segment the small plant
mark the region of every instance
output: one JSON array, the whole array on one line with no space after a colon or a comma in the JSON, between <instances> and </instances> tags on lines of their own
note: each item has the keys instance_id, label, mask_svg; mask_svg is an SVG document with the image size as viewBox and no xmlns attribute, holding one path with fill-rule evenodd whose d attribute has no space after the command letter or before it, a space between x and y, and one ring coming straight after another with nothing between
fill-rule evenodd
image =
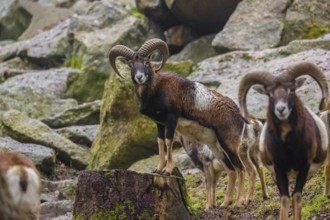
<instances>
[{"instance_id":1,"label":"small plant","mask_svg":"<svg viewBox=\"0 0 330 220\"><path fill-rule=\"evenodd\" d=\"M145 17L144 14L143 14L136 8L132 8L130 12L132 13L130 14L138 18L144 18Z\"/></svg>"},{"instance_id":2,"label":"small plant","mask_svg":"<svg viewBox=\"0 0 330 220\"><path fill-rule=\"evenodd\" d=\"M83 65L83 60L82 56L71 56L70 60L67 60L64 64L65 67L68 67L81 70L83 70L86 68Z\"/></svg>"}]
</instances>

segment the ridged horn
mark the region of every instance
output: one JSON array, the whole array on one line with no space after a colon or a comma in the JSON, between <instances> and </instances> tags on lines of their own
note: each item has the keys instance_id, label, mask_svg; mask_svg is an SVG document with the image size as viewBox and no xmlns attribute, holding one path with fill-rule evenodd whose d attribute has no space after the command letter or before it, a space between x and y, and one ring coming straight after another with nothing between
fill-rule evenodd
<instances>
[{"instance_id":1,"label":"ridged horn","mask_svg":"<svg viewBox=\"0 0 330 220\"><path fill-rule=\"evenodd\" d=\"M238 96L241 114L242 116L248 120L250 119L250 116L247 109L246 101L246 97L248 92L252 85L259 84L266 86L270 85L274 80L275 78L272 74L266 71L254 71L246 74L242 79L239 86L239 92Z\"/></svg>"},{"instance_id":2,"label":"ridged horn","mask_svg":"<svg viewBox=\"0 0 330 220\"><path fill-rule=\"evenodd\" d=\"M159 49L161 53L162 57L162 62L159 68L155 69L156 73L158 71L164 66L167 59L169 55L169 51L168 47L166 43L160 39L154 38L156 39L151 39L145 42L140 48L137 53L142 56L145 57L146 57L152 52L157 49Z\"/></svg>"},{"instance_id":3,"label":"ridged horn","mask_svg":"<svg viewBox=\"0 0 330 220\"><path fill-rule=\"evenodd\" d=\"M131 58L132 58L135 53L133 50L123 45L115 45L109 52L109 61L111 65L111 66L117 75L118 75L122 78L124 78L119 72L116 66L116 62L115 62L117 57L120 56L121 56L127 59L127 60Z\"/></svg>"},{"instance_id":4,"label":"ridged horn","mask_svg":"<svg viewBox=\"0 0 330 220\"><path fill-rule=\"evenodd\" d=\"M308 62L304 61L296 64L290 67L279 76L280 77L285 81L291 81L303 75L308 75L312 77L318 84L321 90L322 94L322 98L320 106L319 105L320 110L324 110L327 108L329 100L329 90L326 78L324 74L321 69L316 66L315 64Z\"/></svg>"}]
</instances>

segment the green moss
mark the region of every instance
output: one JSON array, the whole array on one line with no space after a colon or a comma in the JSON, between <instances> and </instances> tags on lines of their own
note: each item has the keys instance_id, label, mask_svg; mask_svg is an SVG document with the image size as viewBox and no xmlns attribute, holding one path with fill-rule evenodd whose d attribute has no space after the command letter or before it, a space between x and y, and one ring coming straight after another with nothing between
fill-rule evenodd
<instances>
[{"instance_id":1,"label":"green moss","mask_svg":"<svg viewBox=\"0 0 330 220\"><path fill-rule=\"evenodd\" d=\"M185 182L188 187L189 185L187 192L187 203L189 211L194 214L197 215L202 212L205 207L205 205L206 199L205 201L206 196L205 189L201 189L199 185L198 187L198 182L196 182L196 176L195 174L193 175L189 174L184 176Z\"/></svg>"},{"instance_id":2,"label":"green moss","mask_svg":"<svg viewBox=\"0 0 330 220\"><path fill-rule=\"evenodd\" d=\"M253 57L247 53L243 53L241 58L246 61L248 61L252 59Z\"/></svg>"},{"instance_id":3,"label":"green moss","mask_svg":"<svg viewBox=\"0 0 330 220\"><path fill-rule=\"evenodd\" d=\"M66 67L78 69L82 71L86 68L84 67L83 62L83 57L81 56L77 56L73 55L69 60L65 61L64 66Z\"/></svg>"},{"instance_id":4,"label":"green moss","mask_svg":"<svg viewBox=\"0 0 330 220\"><path fill-rule=\"evenodd\" d=\"M132 16L136 16L135 17L143 19L145 17L143 13L142 13L136 8L132 8L130 11Z\"/></svg>"},{"instance_id":5,"label":"green moss","mask_svg":"<svg viewBox=\"0 0 330 220\"><path fill-rule=\"evenodd\" d=\"M302 216L308 219L312 219L315 215L321 212L321 210L330 209L330 200L328 200L324 194L324 176L321 168L318 173L314 174L314 176L309 180L304 188L303 195L303 201Z\"/></svg>"},{"instance_id":6,"label":"green moss","mask_svg":"<svg viewBox=\"0 0 330 220\"><path fill-rule=\"evenodd\" d=\"M186 60L184 61L175 61L177 62L172 61L168 61L165 65L161 71L168 71L176 73L181 75L185 77L187 77L192 71L193 62L190 60Z\"/></svg>"},{"instance_id":7,"label":"green moss","mask_svg":"<svg viewBox=\"0 0 330 220\"><path fill-rule=\"evenodd\" d=\"M145 209L143 211L142 209L140 213L137 213L136 208L133 202L128 199L127 199L122 202L123 203L118 203L114 206L113 210L105 212L100 210L94 212L90 218L88 219L95 220L99 220L103 219L110 220L117 220L136 219L142 220L147 219L154 220L158 219L155 216L151 215L149 211ZM84 217L80 216L75 216L71 219L76 220L81 220L85 219Z\"/></svg>"},{"instance_id":8,"label":"green moss","mask_svg":"<svg viewBox=\"0 0 330 220\"><path fill-rule=\"evenodd\" d=\"M306 39L312 39L317 38L325 34L329 31L329 28L325 25L319 25L314 22L313 22L308 26L307 31L301 34L301 38Z\"/></svg>"},{"instance_id":9,"label":"green moss","mask_svg":"<svg viewBox=\"0 0 330 220\"><path fill-rule=\"evenodd\" d=\"M231 61L235 58L231 55L224 55L223 57L223 61Z\"/></svg>"}]
</instances>

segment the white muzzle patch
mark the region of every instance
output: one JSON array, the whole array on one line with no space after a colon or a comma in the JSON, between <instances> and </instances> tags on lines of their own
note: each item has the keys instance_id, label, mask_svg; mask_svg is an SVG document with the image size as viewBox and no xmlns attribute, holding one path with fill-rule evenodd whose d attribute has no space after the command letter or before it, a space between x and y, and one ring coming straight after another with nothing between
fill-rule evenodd
<instances>
[{"instance_id":1,"label":"white muzzle patch","mask_svg":"<svg viewBox=\"0 0 330 220\"><path fill-rule=\"evenodd\" d=\"M145 73L143 72L137 71L137 72L134 77L135 81L139 84L142 84L146 82L147 81L147 77Z\"/></svg>"},{"instance_id":2,"label":"white muzzle patch","mask_svg":"<svg viewBox=\"0 0 330 220\"><path fill-rule=\"evenodd\" d=\"M291 112L291 109L289 109L288 104L280 100L280 102L279 100L275 106L274 112L278 119L281 120L287 120L287 119L289 116Z\"/></svg>"}]
</instances>

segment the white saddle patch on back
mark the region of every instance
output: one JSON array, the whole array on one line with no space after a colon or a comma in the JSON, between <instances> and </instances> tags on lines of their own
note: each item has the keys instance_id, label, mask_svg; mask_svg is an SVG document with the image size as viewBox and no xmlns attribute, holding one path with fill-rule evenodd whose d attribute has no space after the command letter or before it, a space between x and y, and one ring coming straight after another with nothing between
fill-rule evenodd
<instances>
[{"instance_id":1,"label":"white saddle patch on back","mask_svg":"<svg viewBox=\"0 0 330 220\"><path fill-rule=\"evenodd\" d=\"M214 99L214 95L208 90L208 88L201 84L197 82L195 82L195 108L199 110L205 110L209 108L210 104L213 100Z\"/></svg>"}]
</instances>

